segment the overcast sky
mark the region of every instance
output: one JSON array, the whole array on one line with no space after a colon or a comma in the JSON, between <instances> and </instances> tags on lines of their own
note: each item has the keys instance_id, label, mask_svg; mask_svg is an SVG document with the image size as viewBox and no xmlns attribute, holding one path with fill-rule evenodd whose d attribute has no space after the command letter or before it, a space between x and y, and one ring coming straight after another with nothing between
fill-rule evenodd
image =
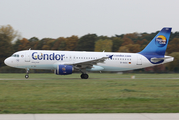
<instances>
[{"instance_id":1,"label":"overcast sky","mask_svg":"<svg viewBox=\"0 0 179 120\"><path fill-rule=\"evenodd\" d=\"M162 29L162 27L173 27L172 32L179 31L179 0L0 0L0 25L5 25L10 24L14 29L19 31L22 37L24 37L28 39L35 36L40 39L48 37L51 38L65 37L69 37L73 35L76 35L80 37L89 33L94 33L98 35L115 36L115 34L121 34L137 32L141 33L144 32L149 32L147 33L155 32Z\"/></svg>"}]
</instances>

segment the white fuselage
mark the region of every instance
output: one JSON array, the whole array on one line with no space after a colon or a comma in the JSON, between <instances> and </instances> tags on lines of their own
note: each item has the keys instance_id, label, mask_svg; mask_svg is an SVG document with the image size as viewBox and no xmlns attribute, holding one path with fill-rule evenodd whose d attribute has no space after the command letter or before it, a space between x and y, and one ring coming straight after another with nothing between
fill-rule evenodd
<instances>
[{"instance_id":1,"label":"white fuselage","mask_svg":"<svg viewBox=\"0 0 179 120\"><path fill-rule=\"evenodd\" d=\"M108 58L104 62L95 64L91 69L85 69L88 71L123 71L136 69L143 68L156 65L157 64L152 64L146 57L138 53L130 53L110 52L90 52L70 51L60 51L40 50L23 50L25 51L20 51L13 54L13 56L9 57L5 60L5 63L9 66L18 68L29 69L49 69L53 70L57 69L58 64L59 65L72 65L78 63L89 61L112 55L112 59ZM165 59L161 64L173 61L173 57L169 58L171 59Z\"/></svg>"}]
</instances>

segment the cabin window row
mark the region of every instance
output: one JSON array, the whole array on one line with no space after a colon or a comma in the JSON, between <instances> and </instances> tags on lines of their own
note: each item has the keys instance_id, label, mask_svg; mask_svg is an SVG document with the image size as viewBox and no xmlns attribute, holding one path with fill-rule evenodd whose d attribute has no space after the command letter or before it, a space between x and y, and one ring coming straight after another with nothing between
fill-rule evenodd
<instances>
[{"instance_id":1,"label":"cabin window row","mask_svg":"<svg viewBox=\"0 0 179 120\"><path fill-rule=\"evenodd\" d=\"M94 60L95 59L99 59L96 57L62 57L65 59L69 59L67 58L72 59L72 58L75 59L90 59ZM111 58L113 59L108 58L108 60L132 60L129 58Z\"/></svg>"},{"instance_id":2,"label":"cabin window row","mask_svg":"<svg viewBox=\"0 0 179 120\"><path fill-rule=\"evenodd\" d=\"M132 59L126 58L112 58L112 60L130 60ZM111 60L110 57L109 60Z\"/></svg>"},{"instance_id":3,"label":"cabin window row","mask_svg":"<svg viewBox=\"0 0 179 120\"><path fill-rule=\"evenodd\" d=\"M95 57L63 57L63 59L69 59L67 58L72 59L99 59Z\"/></svg>"}]
</instances>

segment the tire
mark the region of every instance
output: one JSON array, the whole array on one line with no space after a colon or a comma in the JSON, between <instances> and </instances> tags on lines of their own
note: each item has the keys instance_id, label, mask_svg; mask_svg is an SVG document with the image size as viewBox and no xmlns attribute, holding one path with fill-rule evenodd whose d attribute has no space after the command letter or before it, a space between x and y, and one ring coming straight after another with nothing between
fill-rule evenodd
<instances>
[{"instance_id":1,"label":"tire","mask_svg":"<svg viewBox=\"0 0 179 120\"><path fill-rule=\"evenodd\" d=\"M81 74L81 79L88 79L89 78L88 74Z\"/></svg>"},{"instance_id":2,"label":"tire","mask_svg":"<svg viewBox=\"0 0 179 120\"><path fill-rule=\"evenodd\" d=\"M29 77L29 75L25 75L25 78L28 79Z\"/></svg>"}]
</instances>

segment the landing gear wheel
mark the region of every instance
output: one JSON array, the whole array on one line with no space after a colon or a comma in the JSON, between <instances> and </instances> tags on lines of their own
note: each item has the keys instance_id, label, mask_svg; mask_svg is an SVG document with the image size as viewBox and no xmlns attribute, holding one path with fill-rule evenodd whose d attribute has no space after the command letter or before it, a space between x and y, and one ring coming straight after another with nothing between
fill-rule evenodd
<instances>
[{"instance_id":1,"label":"landing gear wheel","mask_svg":"<svg viewBox=\"0 0 179 120\"><path fill-rule=\"evenodd\" d=\"M29 75L25 75L25 78L28 79L29 77Z\"/></svg>"},{"instance_id":2,"label":"landing gear wheel","mask_svg":"<svg viewBox=\"0 0 179 120\"><path fill-rule=\"evenodd\" d=\"M81 74L81 79L88 79L89 75L88 77L88 74Z\"/></svg>"}]
</instances>

